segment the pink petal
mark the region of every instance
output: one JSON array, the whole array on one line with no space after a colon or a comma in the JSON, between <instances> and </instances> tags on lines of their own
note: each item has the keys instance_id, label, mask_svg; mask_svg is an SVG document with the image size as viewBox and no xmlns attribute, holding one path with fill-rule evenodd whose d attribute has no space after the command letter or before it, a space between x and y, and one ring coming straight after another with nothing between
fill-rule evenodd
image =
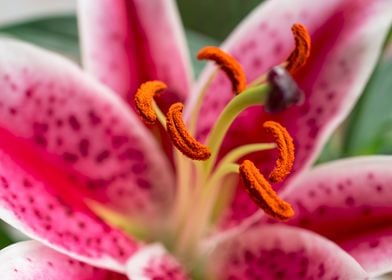
<instances>
[{"instance_id":1,"label":"pink petal","mask_svg":"<svg viewBox=\"0 0 392 280\"><path fill-rule=\"evenodd\" d=\"M286 189L282 196L293 205L296 215L293 219L289 220L289 224L307 228L345 246L350 254L353 250L353 255L372 275L381 272L392 271L390 259L392 258L392 248L391 244L392 234L391 228L392 222L392 157L381 156L343 160L317 167L299 178L290 187ZM382 243L386 246L374 246Z\"/></svg>"},{"instance_id":2,"label":"pink petal","mask_svg":"<svg viewBox=\"0 0 392 280\"><path fill-rule=\"evenodd\" d=\"M0 218L29 236L78 259L99 266L121 271L126 260L139 248L139 244L127 237L120 231L108 226L86 206L86 200L93 200L133 216L154 224L165 215L173 193L173 183L168 164L148 132L136 119L131 111L108 89L98 84L69 62L53 54L19 42L3 39L0 43L0 85L1 89L0 124ZM153 182L151 178L160 178L159 182Z\"/></svg>"},{"instance_id":3,"label":"pink petal","mask_svg":"<svg viewBox=\"0 0 392 280\"><path fill-rule=\"evenodd\" d=\"M283 226L269 226L265 225L264 227L255 227L237 235L233 238L226 240L217 246L213 253L209 258L208 267L213 279L251 280L256 279L270 280L285 279L295 280L304 279L365 279L366 273L355 260L333 243L317 235L307 231Z\"/></svg>"},{"instance_id":4,"label":"pink petal","mask_svg":"<svg viewBox=\"0 0 392 280\"><path fill-rule=\"evenodd\" d=\"M127 274L129 279L148 280L153 280L157 279L162 280L184 280L189 279L187 275L179 263L171 256L167 254L161 245L155 244L156 245L151 245L141 250L136 254L132 258L127 264Z\"/></svg>"},{"instance_id":5,"label":"pink petal","mask_svg":"<svg viewBox=\"0 0 392 280\"><path fill-rule=\"evenodd\" d=\"M69 181L68 177L49 167L45 170L49 173L40 172L32 167L28 172L4 152L0 150L0 218L31 238L38 240L51 247L70 256L97 266L122 271L124 264L128 258L138 250L139 244L125 236L122 232L111 227L106 224L87 208L83 202L83 198ZM21 151L21 153L27 152L26 156L38 156L27 151Z\"/></svg>"},{"instance_id":6,"label":"pink petal","mask_svg":"<svg viewBox=\"0 0 392 280\"><path fill-rule=\"evenodd\" d=\"M357 260L372 277L376 277L388 273L392 271L392 227L391 227L370 233L366 233L362 235L342 243L341 246L352 256Z\"/></svg>"},{"instance_id":7,"label":"pink petal","mask_svg":"<svg viewBox=\"0 0 392 280\"><path fill-rule=\"evenodd\" d=\"M0 112L0 146L4 153L9 154L27 173L36 173L40 176L53 175L54 180L46 185L64 200L68 197L69 203L75 204L74 197L87 198L98 201L106 206L132 216L142 217L150 219L164 213L171 200L173 193L173 180L171 170L167 161L149 133L122 101L106 88L98 84L71 63L58 56L31 46L10 40L0 40L0 85L1 89ZM69 190L65 191L62 185L67 184ZM152 178L160 178L159 183ZM62 177L56 175L63 173Z\"/></svg>"},{"instance_id":8,"label":"pink petal","mask_svg":"<svg viewBox=\"0 0 392 280\"><path fill-rule=\"evenodd\" d=\"M222 154L237 146L254 142L265 142L267 139L261 126L265 120L273 119L286 127L295 140L296 146L296 159L292 179L306 167L310 165L332 131L346 116L359 96L369 77L380 53L383 42L388 32L392 17L392 1L340 0L325 1L301 0L284 0L280 1L268 1L255 10L234 32L222 47L233 54L242 64L250 82L263 74L271 67L281 63L287 58L293 47L294 42L290 30L291 25L296 22L302 22L309 30L313 43L312 54L305 68L294 77L306 94L305 102L300 106L293 107L279 114L268 114L258 107L247 110L236 121L227 136L222 150ZM198 138L204 139L223 107L233 95L228 80L221 72L215 79L209 89L200 113L202 117L198 123ZM264 172L269 172L276 157L276 152L265 152L261 155L253 158ZM188 104L192 107L198 93L214 69L208 66L194 91L194 99ZM239 221L229 221L226 223L235 223ZM238 211L232 208L232 212Z\"/></svg>"},{"instance_id":9,"label":"pink petal","mask_svg":"<svg viewBox=\"0 0 392 280\"><path fill-rule=\"evenodd\" d=\"M35 241L27 241L14 244L0 251L0 268L2 280L22 280L26 279L43 280L119 280L125 280L125 277L116 273L99 269L72 259L48 248Z\"/></svg>"},{"instance_id":10,"label":"pink petal","mask_svg":"<svg viewBox=\"0 0 392 280\"><path fill-rule=\"evenodd\" d=\"M140 84L147 80L159 79L168 84L170 92L165 99L169 102L172 98L183 100L187 97L190 87L190 65L183 32L174 0L125 0L121 1L103 0L98 3L94 0L79 0L79 20L82 44L84 65L88 71L127 100L130 101Z\"/></svg>"}]
</instances>

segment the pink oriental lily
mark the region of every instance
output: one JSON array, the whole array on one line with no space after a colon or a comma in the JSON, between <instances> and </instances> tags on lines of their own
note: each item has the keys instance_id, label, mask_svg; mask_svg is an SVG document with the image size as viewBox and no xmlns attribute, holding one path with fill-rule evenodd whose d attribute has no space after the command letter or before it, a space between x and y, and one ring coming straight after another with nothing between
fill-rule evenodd
<instances>
[{"instance_id":1,"label":"pink oriental lily","mask_svg":"<svg viewBox=\"0 0 392 280\"><path fill-rule=\"evenodd\" d=\"M390 157L372 157L341 161L307 170L331 132L346 116L361 92L376 62L392 20L392 2L388 0L331 0L327 1L293 0L269 1L257 8L231 35L222 48L238 60L248 81L246 90L235 96L225 73L212 65L208 66L191 90L191 76L184 41L173 1L153 0L101 1L81 0L78 5L85 72L62 57L26 44L8 39L0 39L0 218L35 240L14 244L0 253L1 279L243 279L364 279L392 271L392 181ZM269 114L262 105L273 84L260 83L273 66L284 64L295 46L290 27L298 22L307 27L312 41L312 50L305 66L294 73L294 78L304 93L304 102ZM285 181L274 185L280 194L264 189L267 199L248 195L239 181L237 161L246 157L248 165L242 164L241 175L259 177L274 169L278 155L276 146L290 154L289 138L274 137L275 145L263 131L279 127L284 126L293 138L296 151L293 172ZM141 84L153 86L161 90L167 87L151 108L163 125L143 125L133 107L133 96ZM165 113L169 106L167 129L175 145L196 159L209 159L205 161L192 161L170 146L165 129ZM294 210L295 215L284 224L267 217L253 201L264 207L267 213L281 220L289 218ZM274 215L274 204L290 207L284 216ZM189 132L180 127L182 104L176 102L185 102L184 116ZM196 153L202 146L207 150L201 157ZM261 170L259 175L252 169L253 163ZM160 79L154 85L143 82ZM283 79L292 79L284 71Z\"/></svg>"}]
</instances>

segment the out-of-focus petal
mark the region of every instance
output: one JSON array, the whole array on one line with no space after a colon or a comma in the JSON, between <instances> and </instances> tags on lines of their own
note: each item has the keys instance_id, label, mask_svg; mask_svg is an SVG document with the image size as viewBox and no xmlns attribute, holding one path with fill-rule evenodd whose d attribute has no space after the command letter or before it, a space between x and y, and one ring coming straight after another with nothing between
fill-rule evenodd
<instances>
[{"instance_id":1,"label":"out-of-focus petal","mask_svg":"<svg viewBox=\"0 0 392 280\"><path fill-rule=\"evenodd\" d=\"M372 277L375 277L383 275L392 271L392 225L390 227L368 233L365 233L340 244L345 250L357 260Z\"/></svg>"},{"instance_id":2,"label":"out-of-focus petal","mask_svg":"<svg viewBox=\"0 0 392 280\"><path fill-rule=\"evenodd\" d=\"M14 244L0 251L0 268L2 280L25 280L29 279L38 280L120 280L125 280L125 277L116 273L96 268L72 259L53 250L35 241L26 241Z\"/></svg>"},{"instance_id":3,"label":"out-of-focus petal","mask_svg":"<svg viewBox=\"0 0 392 280\"><path fill-rule=\"evenodd\" d=\"M46 173L38 172L32 166L28 172L25 166L21 166L1 150L0 155L0 218L26 235L70 256L97 266L116 270L123 271L123 266L127 259L139 249L140 245L135 241L130 239L120 231L109 226L87 208L81 195L76 188L77 186L69 182L69 177L50 167L45 168ZM38 155L23 150L19 151L26 156L36 157Z\"/></svg>"},{"instance_id":4,"label":"out-of-focus petal","mask_svg":"<svg viewBox=\"0 0 392 280\"><path fill-rule=\"evenodd\" d=\"M208 259L208 271L213 279L236 279L240 280L259 279L271 280L282 279L300 280L301 279L365 279L366 273L354 259L335 244L320 236L305 230L279 225L272 226L264 225L247 230L218 244Z\"/></svg>"},{"instance_id":5,"label":"out-of-focus petal","mask_svg":"<svg viewBox=\"0 0 392 280\"><path fill-rule=\"evenodd\" d=\"M147 280L153 280L157 279L164 280L185 280L190 279L187 274L178 262L178 261L168 254L162 246L158 244L153 244L145 247L132 257L132 258L127 264L127 274L130 279Z\"/></svg>"},{"instance_id":6,"label":"out-of-focus petal","mask_svg":"<svg viewBox=\"0 0 392 280\"><path fill-rule=\"evenodd\" d=\"M28 172L50 175L60 173L66 174L62 180L68 181L68 186L74 186L67 190L54 183L50 188L63 198L67 196L78 196L97 201L112 209L131 216L144 217L150 219L163 213L170 202L174 191L171 169L163 154L152 137L129 108L107 88L102 86L70 62L46 51L15 41L4 39L0 41L0 83L1 89L0 98L0 148ZM154 178L160 178L159 182Z\"/></svg>"},{"instance_id":7,"label":"out-of-focus petal","mask_svg":"<svg viewBox=\"0 0 392 280\"><path fill-rule=\"evenodd\" d=\"M52 16L62 14L66 14L70 13L74 11L76 7L76 1L72 0L59 0L55 1L49 0L2 0L0 4L1 4L0 16L0 25L7 25L12 24L16 22L24 21L46 16Z\"/></svg>"},{"instance_id":8,"label":"out-of-focus petal","mask_svg":"<svg viewBox=\"0 0 392 280\"><path fill-rule=\"evenodd\" d=\"M110 87L121 96L130 102L140 84L147 80L161 80L168 85L169 91L164 100L168 102L174 99L185 100L189 92L191 79L191 70L183 32L176 6L175 1L171 0L124 0L120 1L102 0L98 2L94 0L79 0L79 21L82 44L84 67L101 81Z\"/></svg>"},{"instance_id":9,"label":"out-of-focus petal","mask_svg":"<svg viewBox=\"0 0 392 280\"><path fill-rule=\"evenodd\" d=\"M303 227L316 232L340 244L359 261L370 274L375 275L391 271L392 267L390 262L392 251L391 243L392 207L392 157L386 156L375 156L344 160L323 165L305 173L282 193L282 197L292 204L296 213L293 219L289 220L287 224Z\"/></svg>"}]
</instances>

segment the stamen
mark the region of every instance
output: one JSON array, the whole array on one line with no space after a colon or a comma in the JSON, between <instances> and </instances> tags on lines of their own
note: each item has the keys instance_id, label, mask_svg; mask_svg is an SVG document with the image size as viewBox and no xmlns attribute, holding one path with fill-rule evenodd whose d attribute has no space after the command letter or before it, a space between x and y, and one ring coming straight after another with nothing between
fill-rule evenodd
<instances>
[{"instance_id":1,"label":"stamen","mask_svg":"<svg viewBox=\"0 0 392 280\"><path fill-rule=\"evenodd\" d=\"M281 221L286 221L294 215L294 211L289 203L281 199L272 188L272 187L252 162L248 160L244 160L240 166L239 171L247 191L254 202L269 215Z\"/></svg>"},{"instance_id":2,"label":"stamen","mask_svg":"<svg viewBox=\"0 0 392 280\"><path fill-rule=\"evenodd\" d=\"M274 168L269 175L269 182L275 183L283 181L290 173L292 169L294 163L295 155L295 150L292 138L286 129L278 123L273 121L266 121L263 125L267 132L272 135L277 145L277 148L279 152L279 156L277 160Z\"/></svg>"},{"instance_id":3,"label":"stamen","mask_svg":"<svg viewBox=\"0 0 392 280\"><path fill-rule=\"evenodd\" d=\"M236 94L240 93L245 90L247 82L246 81L246 77L242 67L240 63L233 57L219 48L211 46L207 46L209 47L202 48L199 52L197 56L198 59L203 60L203 59L212 60L219 65L226 74L231 81L233 90Z\"/></svg>"},{"instance_id":4,"label":"stamen","mask_svg":"<svg viewBox=\"0 0 392 280\"><path fill-rule=\"evenodd\" d=\"M168 133L174 145L186 156L192 159L197 160L206 160L212 155L208 147L200 143L190 135L186 128L182 118L182 113L184 105L181 103L175 103L168 109L166 124Z\"/></svg>"},{"instance_id":5,"label":"stamen","mask_svg":"<svg viewBox=\"0 0 392 280\"><path fill-rule=\"evenodd\" d=\"M160 81L149 81L142 84L135 95L135 105L137 110L142 118L146 123L151 125L156 123L157 119L157 115L153 108L153 98L167 88L166 84Z\"/></svg>"},{"instance_id":6,"label":"stamen","mask_svg":"<svg viewBox=\"0 0 392 280\"><path fill-rule=\"evenodd\" d=\"M299 23L295 23L291 29L294 37L295 43L295 48L287 59L288 63L286 67L287 71L293 74L299 70L303 66L304 66L310 54L311 44L311 39L309 34L305 26Z\"/></svg>"}]
</instances>

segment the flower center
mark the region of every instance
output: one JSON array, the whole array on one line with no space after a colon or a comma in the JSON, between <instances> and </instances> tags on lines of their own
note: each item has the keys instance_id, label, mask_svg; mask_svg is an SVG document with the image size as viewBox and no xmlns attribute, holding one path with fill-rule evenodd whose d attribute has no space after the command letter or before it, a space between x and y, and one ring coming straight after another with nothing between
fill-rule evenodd
<instances>
[{"instance_id":1,"label":"flower center","mask_svg":"<svg viewBox=\"0 0 392 280\"><path fill-rule=\"evenodd\" d=\"M248 85L241 64L221 49L214 47L205 47L199 51L198 58L214 61L230 80L232 85L233 97L221 113L211 130L205 143L201 143L192 136L198 118L203 117L198 114L207 88L200 94L187 123L184 122L182 114L184 107L182 103L172 104L165 116L155 102L154 97L166 89L166 85L159 81L150 81L141 85L135 96L135 105L141 117L149 125L159 122L166 130L174 146L177 181L177 192L170 219L164 234L163 242L185 263L197 255L199 241L209 232L212 223L229 204L237 182L237 177L241 178L250 197L265 213L278 220L284 221L295 215L291 205L281 199L273 189L271 184L281 182L290 174L294 161L294 149L293 140L285 128L278 123L271 121L264 122L263 128L274 138L274 143L254 143L235 148L222 158L218 156L222 143L231 125L240 113L252 106L265 106L265 110L270 113L279 112L302 101L302 92L290 75L295 72L305 64L310 52L310 39L305 27L300 24L294 24L292 30L295 42L295 48L283 65L272 68L267 75L261 77ZM265 178L252 161L245 160L240 164L236 163L242 158L250 153L277 148L279 155L270 174Z\"/></svg>"}]
</instances>

